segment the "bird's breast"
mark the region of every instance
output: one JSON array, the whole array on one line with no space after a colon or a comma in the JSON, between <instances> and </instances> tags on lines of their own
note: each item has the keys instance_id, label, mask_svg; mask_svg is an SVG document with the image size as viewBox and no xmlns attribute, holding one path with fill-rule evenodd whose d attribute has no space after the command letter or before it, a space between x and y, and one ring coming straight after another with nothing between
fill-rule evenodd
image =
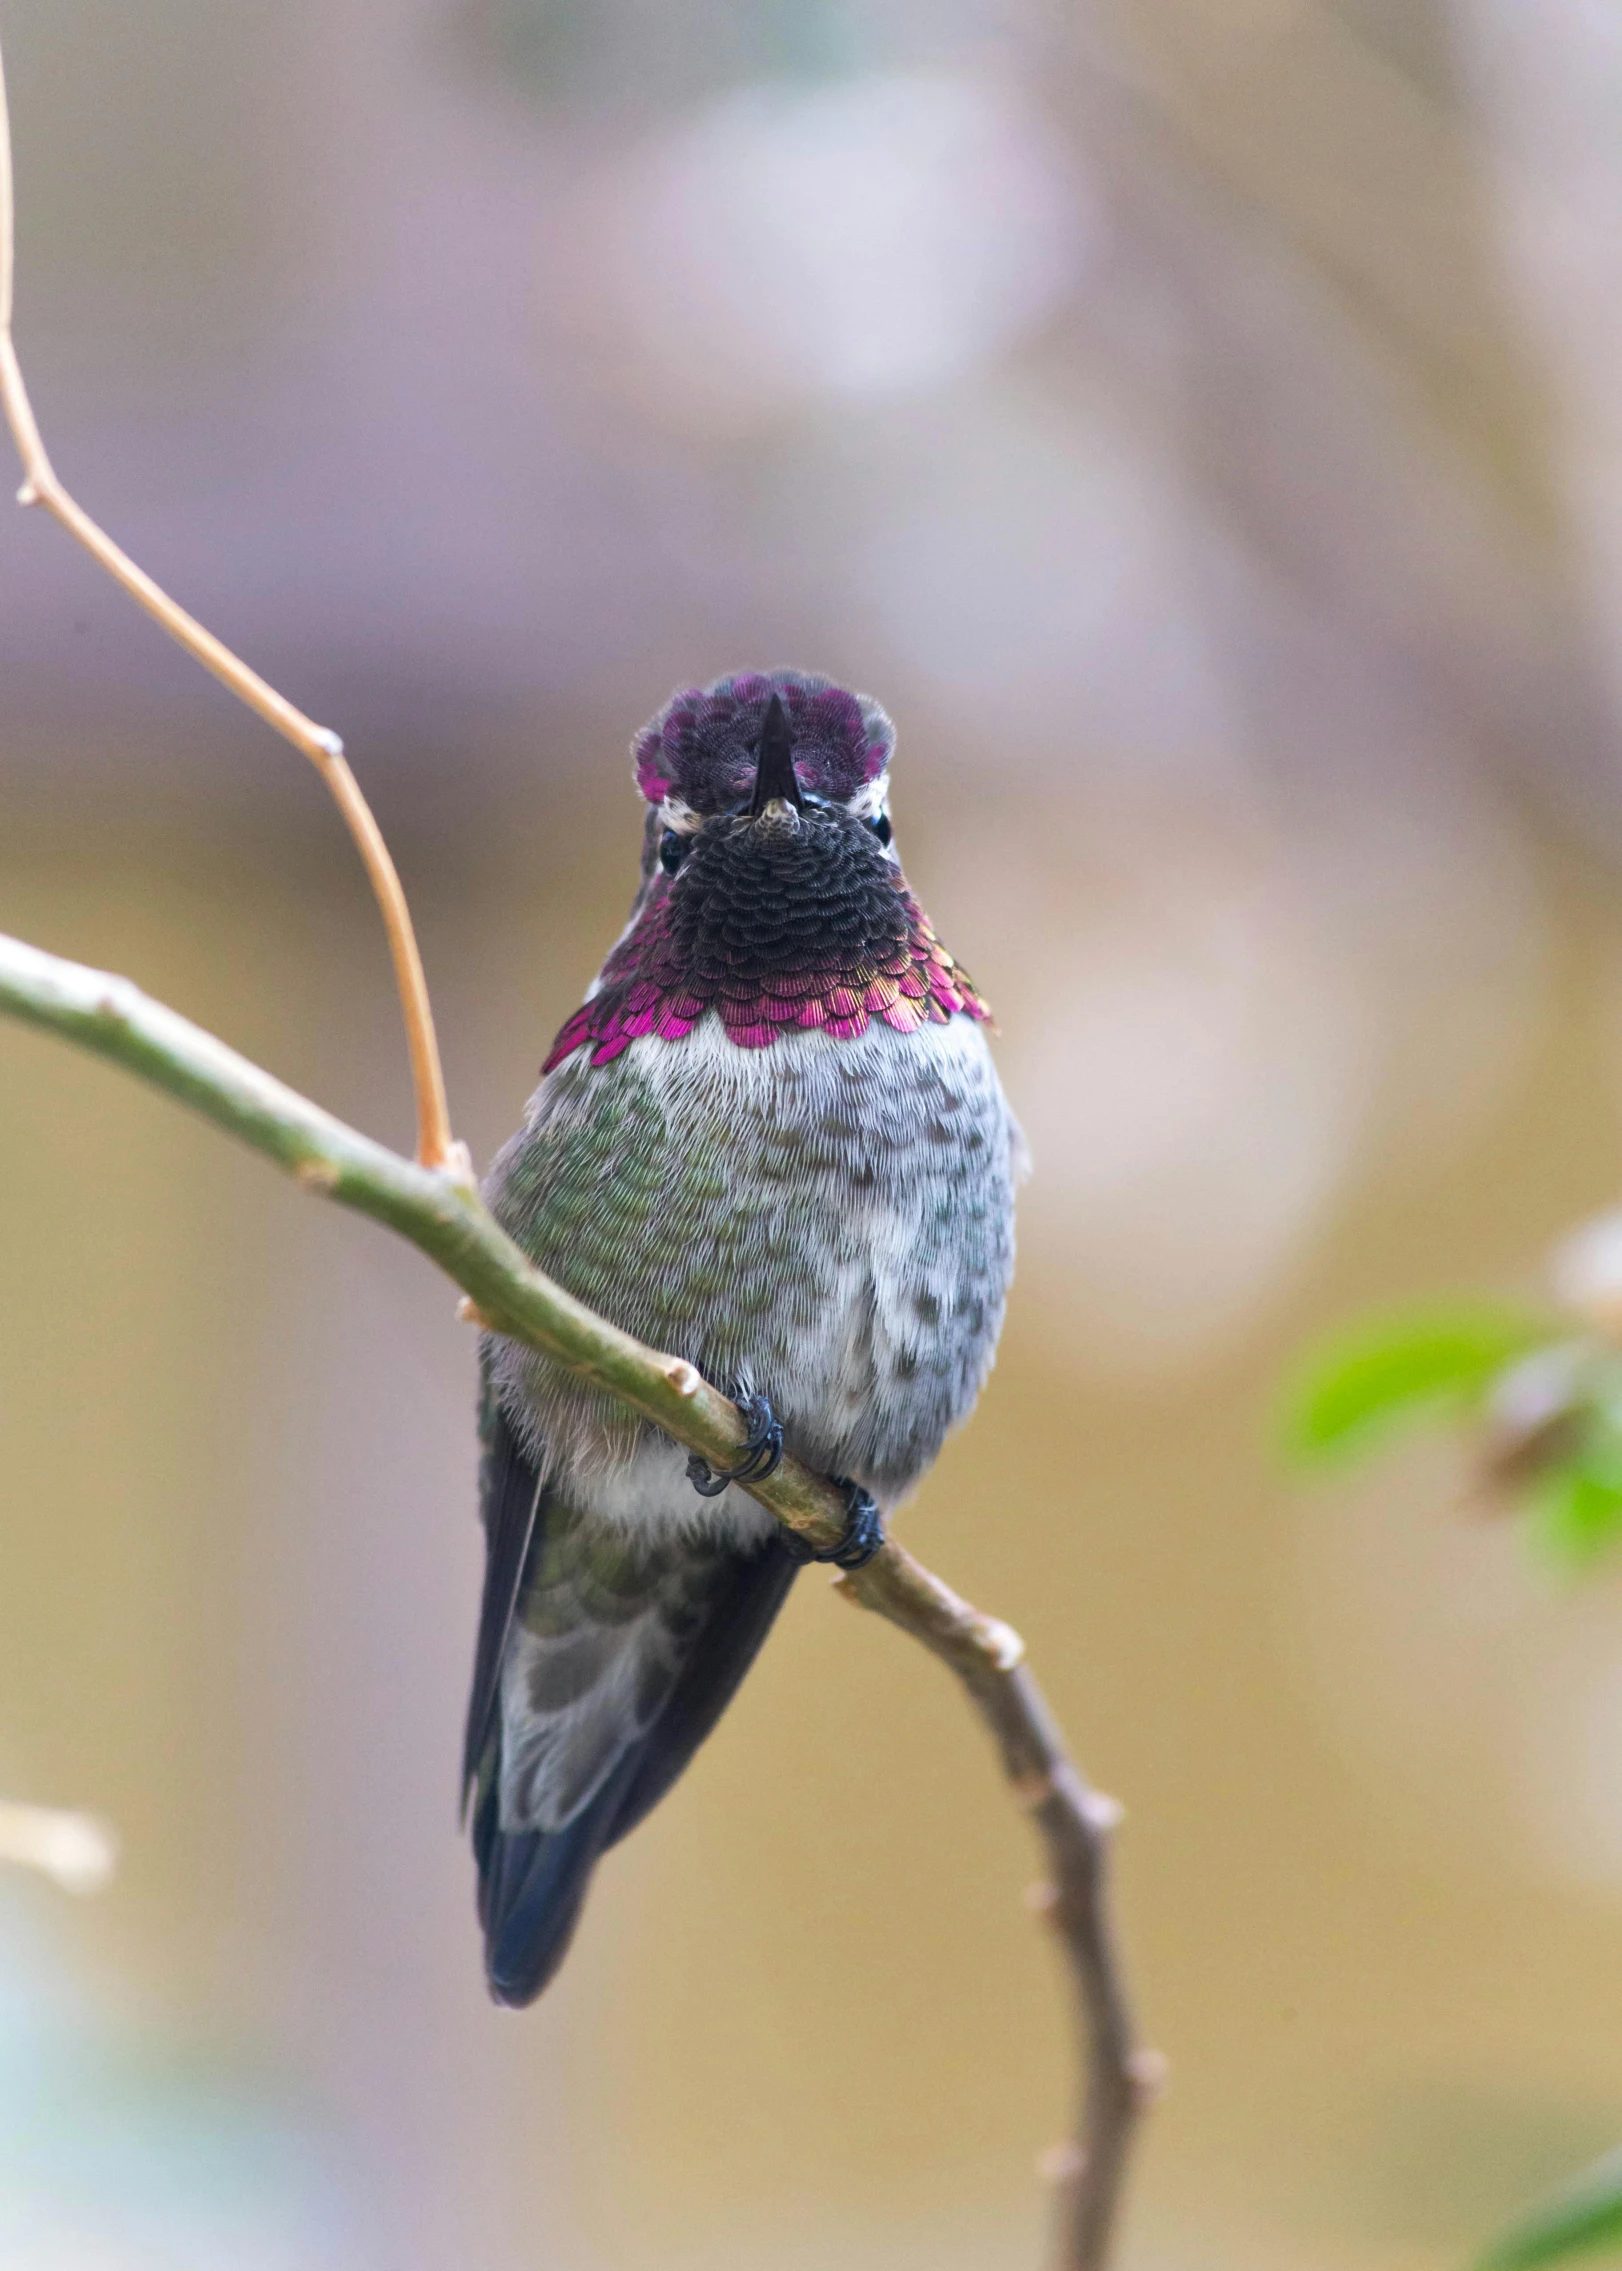
<instances>
[{"instance_id":1,"label":"bird's breast","mask_svg":"<svg viewBox=\"0 0 1622 2271\"><path fill-rule=\"evenodd\" d=\"M910 1486L971 1403L993 1352L1012 1262L1012 1197L1017 1139L980 1027L963 1015L905 1034L880 1023L851 1039L793 1030L769 1050L736 1047L713 1014L679 1046L641 1039L604 1065L575 1054L544 1078L524 1127L498 1158L486 1188L496 1214L538 1265L627 1331L696 1363L719 1387L770 1396L797 1454L893 1499ZM506 1342L497 1351L497 1380L509 1408L562 1487L637 1527L710 1520L662 1437L625 1422L611 1404L533 1353ZM714 1503L720 1519L753 1521L759 1512L735 1490Z\"/></svg>"}]
</instances>

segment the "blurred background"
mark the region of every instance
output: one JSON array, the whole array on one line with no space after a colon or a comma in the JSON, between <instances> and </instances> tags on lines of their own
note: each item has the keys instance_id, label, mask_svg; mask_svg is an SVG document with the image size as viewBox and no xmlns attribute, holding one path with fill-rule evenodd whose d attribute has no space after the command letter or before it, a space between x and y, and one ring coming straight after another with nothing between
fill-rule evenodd
<instances>
[{"instance_id":1,"label":"blurred background","mask_svg":"<svg viewBox=\"0 0 1622 2271\"><path fill-rule=\"evenodd\" d=\"M1450 1450L1424 1444L1329 1494L1298 1491L1274 1456L1275 1384L1306 1336L1365 1304L1457 1287L1535 1288L1547 1241L1617 1192L1622 1064L1622 27L1596 0L448 0L3 0L21 196L19 346L60 472L148 568L349 745L417 908L461 1133L488 1159L629 902L640 828L625 745L671 688L741 664L819 667L878 694L899 721L898 831L914 886L999 1010L1001 1065L1037 1160L1001 1367L903 1529L957 1586L1018 1625L1091 1773L1126 1802L1120 1905L1136 1993L1174 2082L1145 2139L1124 2260L1137 2271L1441 2271L1536 2188L1622 2136L1622 1576L1561 1587L1467 1507ZM1019 1904L1035 1859L969 1716L936 1666L806 1582L724 1727L674 1797L605 1870L561 1985L519 2019L486 2004L454 1780L477 1585L471 1343L444 1282L377 1230L319 1207L152 1093L46 1038L0 1029L0 1791L111 1816L126 1865L97 1901L0 1880L0 2263L30 2271L952 2270L1034 2264L1044 2199L1033 2161L1066 2123L1070 2078L1053 1962ZM316 777L169 646L49 524L0 521L0 926L137 980L380 1136L409 1140L404 1056L376 919Z\"/></svg>"}]
</instances>

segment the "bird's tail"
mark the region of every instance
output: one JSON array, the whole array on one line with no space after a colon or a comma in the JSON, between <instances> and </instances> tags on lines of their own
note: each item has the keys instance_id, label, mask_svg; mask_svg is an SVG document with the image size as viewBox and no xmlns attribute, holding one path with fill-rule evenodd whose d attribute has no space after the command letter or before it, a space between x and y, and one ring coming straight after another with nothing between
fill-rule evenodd
<instances>
[{"instance_id":1,"label":"bird's tail","mask_svg":"<svg viewBox=\"0 0 1622 2271\"><path fill-rule=\"evenodd\" d=\"M493 1999L507 2006L521 2007L533 2001L556 1973L573 1935L593 1869L603 1847L614 1794L605 1789L599 1802L557 1831L504 1831L499 1824L499 1787L493 1782L480 1795L473 1810L472 1840L479 1873L478 1906L485 1937L486 1976Z\"/></svg>"},{"instance_id":2,"label":"bird's tail","mask_svg":"<svg viewBox=\"0 0 1622 2271\"><path fill-rule=\"evenodd\" d=\"M644 1817L678 1778L736 1690L785 1598L798 1567L775 1536L751 1552L685 1545L678 1556L605 1553L600 1541L587 1548L566 1513L542 1503L501 1684L512 1692L491 1717L487 1744L475 1782L472 1825L490 1992L502 2004L527 2005L545 1988L567 1951L596 1860Z\"/></svg>"}]
</instances>

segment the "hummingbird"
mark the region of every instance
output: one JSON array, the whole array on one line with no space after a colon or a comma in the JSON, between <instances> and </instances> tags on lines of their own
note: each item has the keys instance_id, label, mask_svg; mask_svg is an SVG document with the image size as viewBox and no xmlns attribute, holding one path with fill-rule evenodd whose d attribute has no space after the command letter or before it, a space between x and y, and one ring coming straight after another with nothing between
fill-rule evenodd
<instances>
[{"instance_id":1,"label":"hummingbird","mask_svg":"<svg viewBox=\"0 0 1622 2271\"><path fill-rule=\"evenodd\" d=\"M632 743L635 780L646 807L639 888L624 932L552 1047L520 1128L494 1160L483 1189L494 1215L543 1272L642 1342L684 1358L744 1408L750 1431L738 1462L718 1472L539 1352L489 1332L480 1341L480 1494L487 1559L463 1761L490 1991L499 2004L531 2003L562 1963L596 1862L670 1790L735 1693L807 1558L859 1566L976 1398L994 1357L1013 1263L1013 1198L1024 1149L986 1044L987 1004L935 934L902 875L889 812L893 724L878 703L816 674L777 668L677 692ZM786 1447L846 1493L848 1526L833 1552L815 1556L740 1486L770 1473Z\"/></svg>"}]
</instances>

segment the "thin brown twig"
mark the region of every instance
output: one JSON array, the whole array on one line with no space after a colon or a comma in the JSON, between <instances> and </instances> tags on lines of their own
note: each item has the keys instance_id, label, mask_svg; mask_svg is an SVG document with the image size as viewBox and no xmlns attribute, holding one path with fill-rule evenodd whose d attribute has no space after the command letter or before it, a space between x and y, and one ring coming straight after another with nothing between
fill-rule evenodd
<instances>
[{"instance_id":1,"label":"thin brown twig","mask_svg":"<svg viewBox=\"0 0 1622 2271\"><path fill-rule=\"evenodd\" d=\"M68 492L52 468L27 392L12 335L15 282L15 205L11 141L3 58L0 54L0 403L24 469L18 502L43 507L184 650L315 765L335 801L363 862L382 914L405 1023L416 1103L418 1160L429 1167L458 1163L424 970L402 886L376 821L349 767L338 734L313 722L171 598L112 540Z\"/></svg>"},{"instance_id":2,"label":"thin brown twig","mask_svg":"<svg viewBox=\"0 0 1622 2271\"><path fill-rule=\"evenodd\" d=\"M956 1673L994 1738L1006 1778L1042 1839L1051 1876L1032 1902L1062 1944L1075 1989L1079 2061L1084 2080L1073 2139L1043 2157L1055 2194L1050 2260L1054 2271L1102 2271L1108 2265L1133 2139L1139 2119L1163 2086L1165 2061L1139 2043L1116 1943L1108 1889L1109 1840L1123 1813L1117 1801L1091 1788L1067 1752L1062 1733L1024 1657L1023 1643L1011 1628L978 1612L892 1541L866 1569L837 1581L841 1595L886 1617L942 1659Z\"/></svg>"}]
</instances>

